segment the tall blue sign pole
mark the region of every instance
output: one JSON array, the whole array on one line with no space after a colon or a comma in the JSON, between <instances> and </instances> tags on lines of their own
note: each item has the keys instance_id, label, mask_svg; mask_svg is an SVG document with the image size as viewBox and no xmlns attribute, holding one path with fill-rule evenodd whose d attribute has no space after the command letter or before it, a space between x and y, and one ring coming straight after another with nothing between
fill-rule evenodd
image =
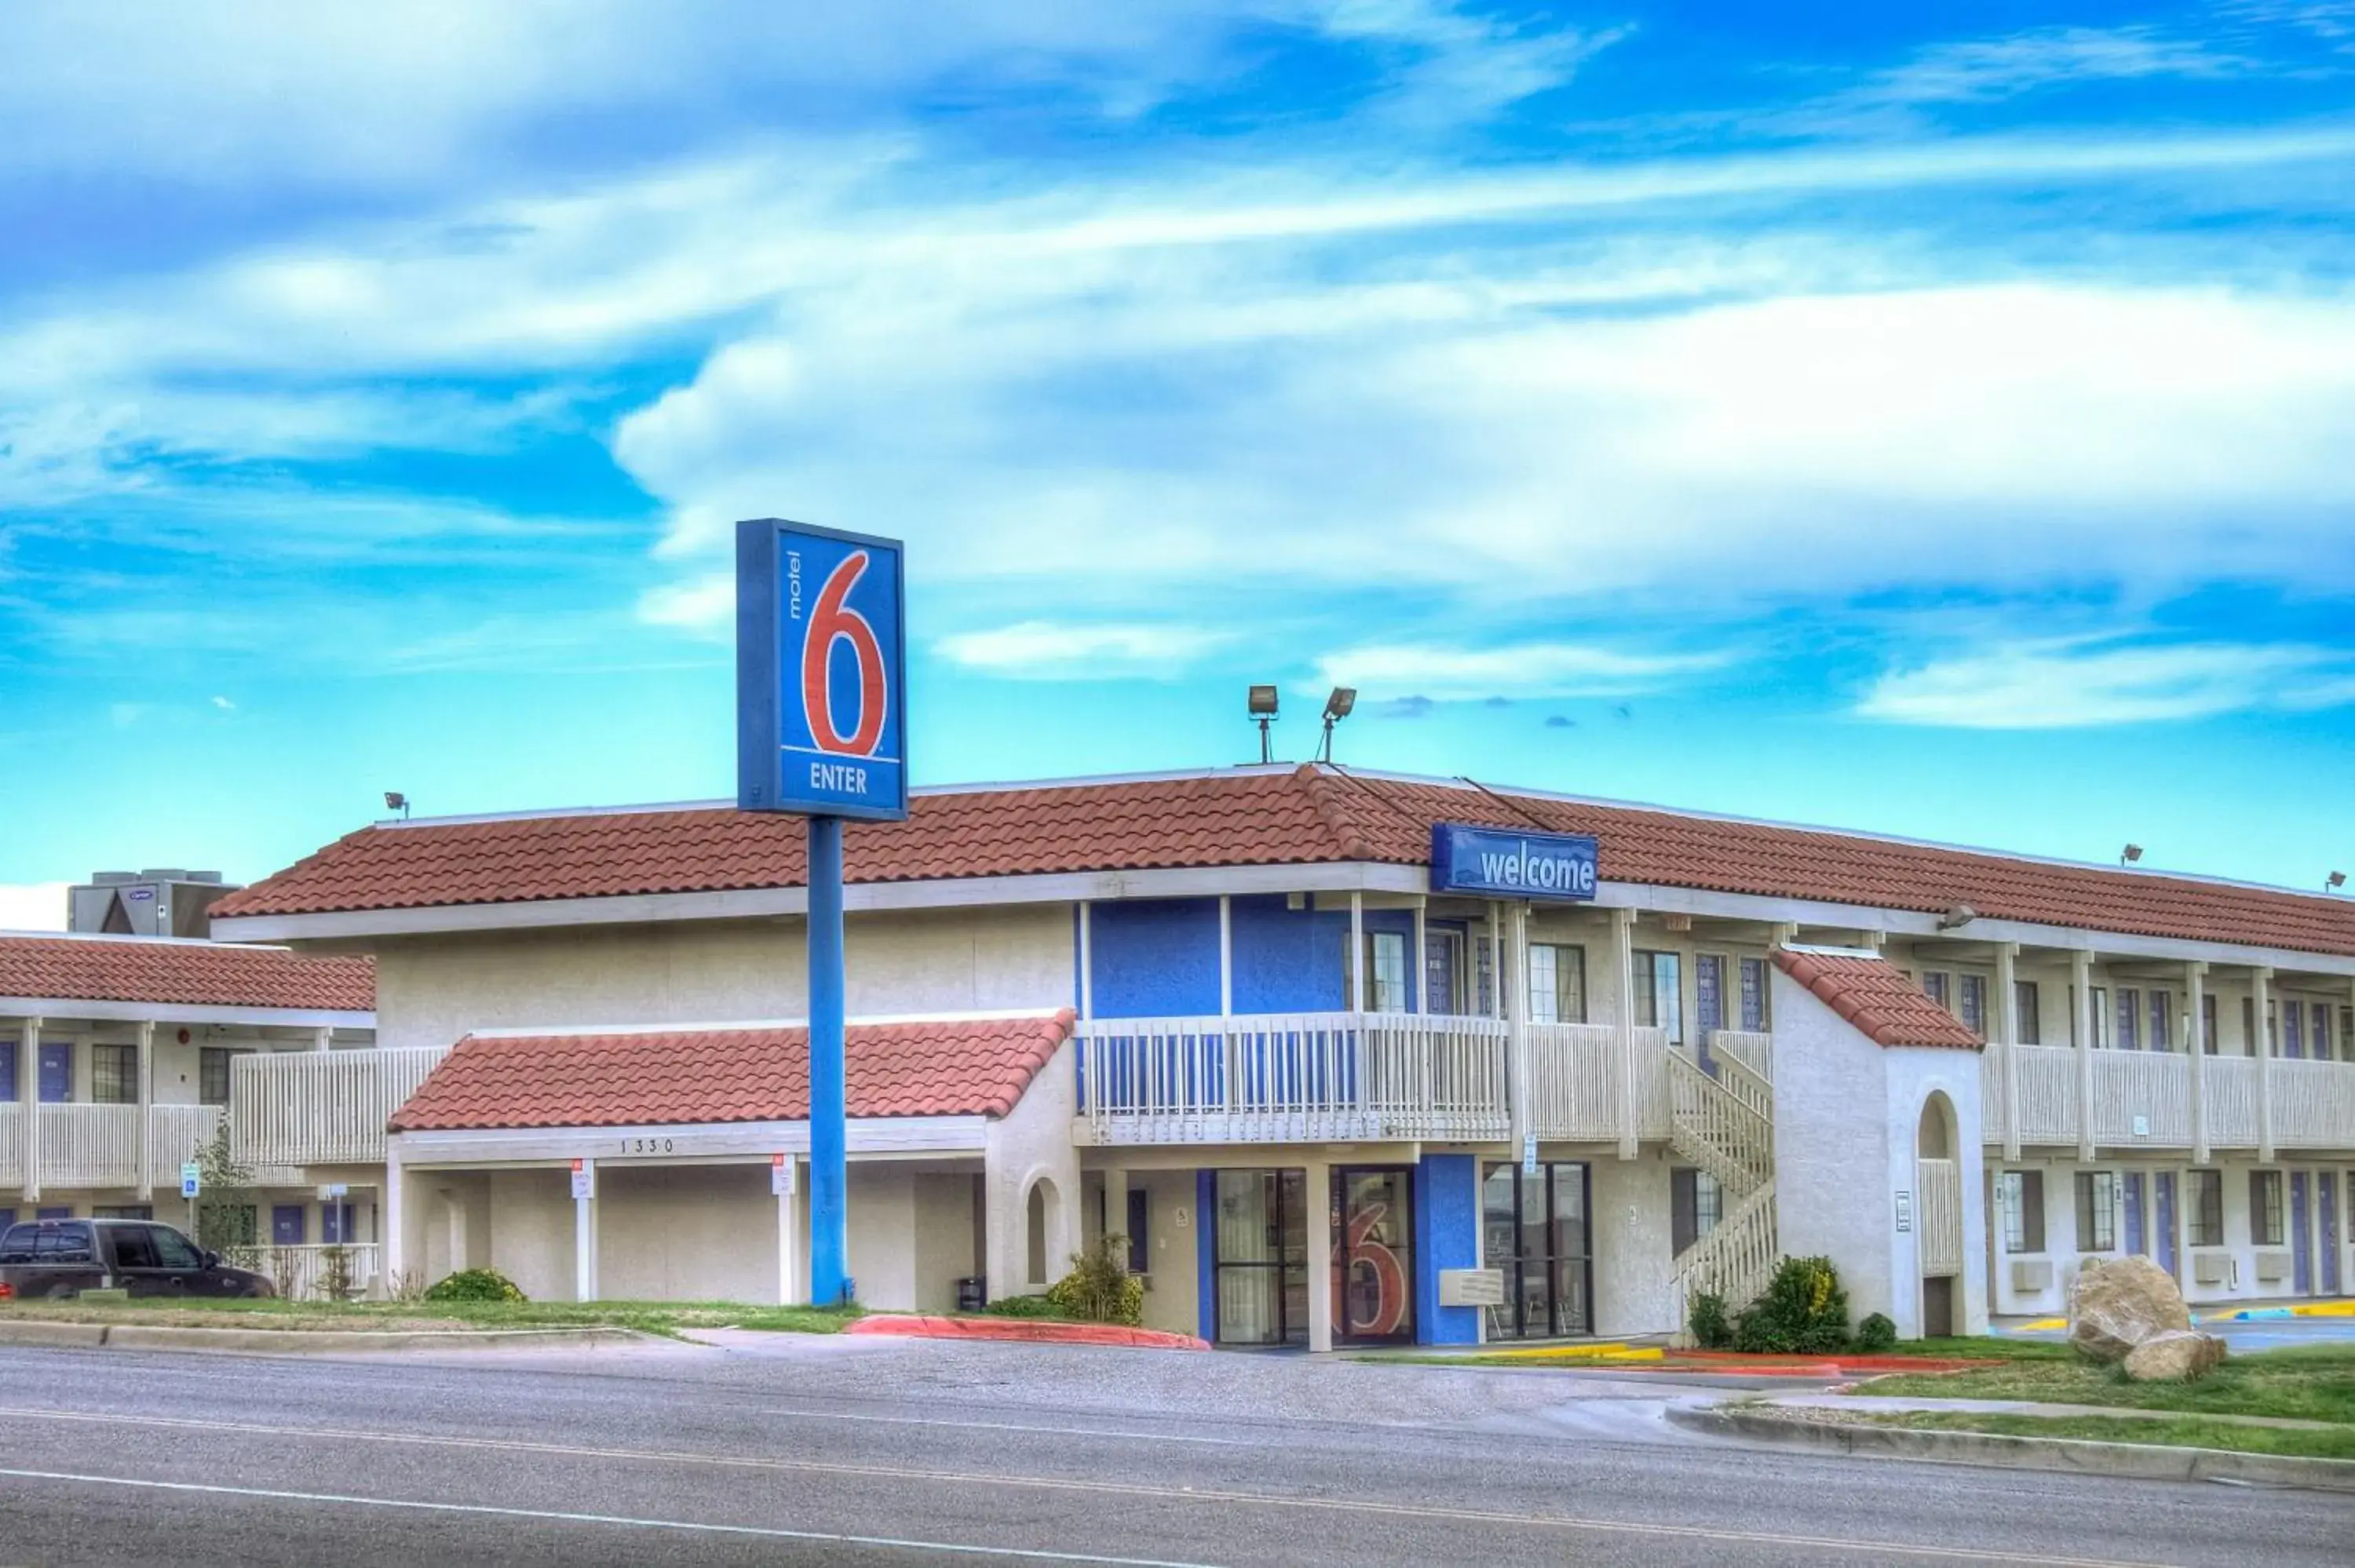
<instances>
[{"instance_id":1,"label":"tall blue sign pole","mask_svg":"<svg viewBox=\"0 0 2355 1568\"><path fill-rule=\"evenodd\" d=\"M843 842L845 819L899 821L907 817L903 561L900 543L773 519L741 521L737 529L739 805L743 810L805 815L808 820L807 927L813 1301L842 1303L853 1291L847 1266L847 1134Z\"/></svg>"}]
</instances>

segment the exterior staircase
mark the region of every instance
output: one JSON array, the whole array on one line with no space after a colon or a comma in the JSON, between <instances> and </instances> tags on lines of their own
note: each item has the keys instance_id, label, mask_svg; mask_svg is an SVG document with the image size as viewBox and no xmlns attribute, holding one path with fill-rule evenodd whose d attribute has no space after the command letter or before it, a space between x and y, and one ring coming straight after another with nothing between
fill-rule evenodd
<instances>
[{"instance_id":1,"label":"exterior staircase","mask_svg":"<svg viewBox=\"0 0 2355 1568\"><path fill-rule=\"evenodd\" d=\"M1713 1053L1707 1066L1682 1049L1668 1053L1671 1118L1669 1145L1679 1160L1710 1174L1719 1183L1726 1203L1717 1225L1675 1257L1671 1295L1679 1335L1684 1334L1692 1298L1707 1292L1719 1295L1731 1313L1747 1305L1764 1291L1779 1260L1774 1159L1774 1091L1771 1080L1731 1053Z\"/></svg>"}]
</instances>

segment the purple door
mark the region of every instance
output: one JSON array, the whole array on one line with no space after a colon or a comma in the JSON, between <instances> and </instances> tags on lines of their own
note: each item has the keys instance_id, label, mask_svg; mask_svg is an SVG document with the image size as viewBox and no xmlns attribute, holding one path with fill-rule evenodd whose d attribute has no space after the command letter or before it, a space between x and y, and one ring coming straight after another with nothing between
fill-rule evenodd
<instances>
[{"instance_id":1,"label":"purple door","mask_svg":"<svg viewBox=\"0 0 2355 1568\"><path fill-rule=\"evenodd\" d=\"M2125 1251L2133 1255L2147 1256L2148 1253L2145 1218L2146 1177L2141 1171L2126 1172L2123 1178L2125 1221Z\"/></svg>"},{"instance_id":2,"label":"purple door","mask_svg":"<svg viewBox=\"0 0 2355 1568\"><path fill-rule=\"evenodd\" d=\"M333 1202L322 1205L323 1242L329 1244L351 1244L357 1240L354 1222L354 1205L348 1202Z\"/></svg>"},{"instance_id":3,"label":"purple door","mask_svg":"<svg viewBox=\"0 0 2355 1568\"><path fill-rule=\"evenodd\" d=\"M2171 1171L2162 1171L2155 1175L2157 1257L2161 1267L2173 1277L2178 1271L2176 1201L2176 1174Z\"/></svg>"},{"instance_id":4,"label":"purple door","mask_svg":"<svg viewBox=\"0 0 2355 1568\"><path fill-rule=\"evenodd\" d=\"M38 1093L41 1103L66 1103L71 1098L72 1048L69 1043L44 1044L39 1047L38 1066L39 1074Z\"/></svg>"},{"instance_id":5,"label":"purple door","mask_svg":"<svg viewBox=\"0 0 2355 1568\"><path fill-rule=\"evenodd\" d=\"M2316 1177L2322 1245L2321 1272L2323 1294L2337 1295L2341 1288L2341 1247L2338 1198L2339 1185L2336 1172L2320 1172Z\"/></svg>"},{"instance_id":6,"label":"purple door","mask_svg":"<svg viewBox=\"0 0 2355 1568\"><path fill-rule=\"evenodd\" d=\"M1696 957L1696 989L1698 1033L1696 1038L1698 1061L1712 1074L1716 1070L1708 1046L1715 1032L1724 1026L1725 978L1723 958L1720 955L1704 953Z\"/></svg>"},{"instance_id":7,"label":"purple door","mask_svg":"<svg viewBox=\"0 0 2355 1568\"><path fill-rule=\"evenodd\" d=\"M2284 1001L2281 1009L2282 1053L2286 1057L2301 1059L2305 1056L2304 1041L2304 1008L2301 1002L2292 1000Z\"/></svg>"},{"instance_id":8,"label":"purple door","mask_svg":"<svg viewBox=\"0 0 2355 1568\"><path fill-rule=\"evenodd\" d=\"M17 1041L12 1040L0 1040L0 1103L14 1102L19 1098L18 1069L19 1060Z\"/></svg>"},{"instance_id":9,"label":"purple door","mask_svg":"<svg viewBox=\"0 0 2355 1568\"><path fill-rule=\"evenodd\" d=\"M2294 1292L2301 1296L2313 1293L2313 1266L2308 1202L2309 1175L2303 1171L2290 1173L2290 1213L2294 1266Z\"/></svg>"},{"instance_id":10,"label":"purple door","mask_svg":"<svg viewBox=\"0 0 2355 1568\"><path fill-rule=\"evenodd\" d=\"M272 1224L272 1245L280 1246L303 1245L306 1239L306 1210L300 1204L273 1205Z\"/></svg>"}]
</instances>

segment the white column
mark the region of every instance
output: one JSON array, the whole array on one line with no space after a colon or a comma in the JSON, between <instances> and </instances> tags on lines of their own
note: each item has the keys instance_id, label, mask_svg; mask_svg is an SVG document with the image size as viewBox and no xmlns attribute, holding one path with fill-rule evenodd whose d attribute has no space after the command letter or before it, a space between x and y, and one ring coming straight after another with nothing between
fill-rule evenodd
<instances>
[{"instance_id":1,"label":"white column","mask_svg":"<svg viewBox=\"0 0 2355 1568\"><path fill-rule=\"evenodd\" d=\"M154 1020L142 1020L137 1026L136 1042L135 1089L138 1112L134 1153L137 1172L136 1195L138 1202L146 1202L153 1199L153 1133Z\"/></svg>"},{"instance_id":2,"label":"white column","mask_svg":"<svg viewBox=\"0 0 2355 1568\"><path fill-rule=\"evenodd\" d=\"M1409 980L1415 1002L1414 1012L1428 1014L1432 1012L1427 993L1429 972L1427 947L1426 899L1417 896L1413 907L1412 949L1409 957Z\"/></svg>"},{"instance_id":3,"label":"white column","mask_svg":"<svg viewBox=\"0 0 2355 1568\"><path fill-rule=\"evenodd\" d=\"M1331 1222L1330 1167L1322 1161L1311 1160L1305 1166L1303 1195L1306 1210L1306 1259L1309 1348L1312 1351L1330 1351L1334 1334L1332 1287L1334 1239Z\"/></svg>"},{"instance_id":4,"label":"white column","mask_svg":"<svg viewBox=\"0 0 2355 1568\"><path fill-rule=\"evenodd\" d=\"M2072 953L2076 1079L2076 1115L2080 1160L2091 1161L2095 1152L2095 1131L2093 1107L2094 1065L2093 1048L2094 1021L2091 985L2091 954L2083 949Z\"/></svg>"},{"instance_id":5,"label":"white column","mask_svg":"<svg viewBox=\"0 0 2355 1568\"><path fill-rule=\"evenodd\" d=\"M1092 1018L1092 904L1083 900L1077 904L1078 959L1079 976L1077 1003L1079 1017L1083 1020Z\"/></svg>"},{"instance_id":6,"label":"white column","mask_svg":"<svg viewBox=\"0 0 2355 1568\"><path fill-rule=\"evenodd\" d=\"M1363 892L1354 889L1350 895L1350 957L1348 970L1351 980L1349 1006L1351 1012L1360 1013L1366 1011L1367 984L1363 916Z\"/></svg>"},{"instance_id":7,"label":"white column","mask_svg":"<svg viewBox=\"0 0 2355 1568\"><path fill-rule=\"evenodd\" d=\"M1490 977L1492 985L1491 1015L1499 1020L1505 1019L1503 975L1503 951L1500 905L1492 899L1487 905L1487 937L1490 959ZM1473 976L1473 983L1476 991L1477 976Z\"/></svg>"},{"instance_id":8,"label":"white column","mask_svg":"<svg viewBox=\"0 0 2355 1568\"><path fill-rule=\"evenodd\" d=\"M40 1134L42 1107L39 1101L39 1054L44 1020L39 1017L24 1018L19 1048L19 1102L23 1108L20 1144L24 1164L21 1194L26 1203L36 1203L41 1195L40 1176Z\"/></svg>"},{"instance_id":9,"label":"white column","mask_svg":"<svg viewBox=\"0 0 2355 1568\"><path fill-rule=\"evenodd\" d=\"M1103 1208L1102 1234L1127 1236L1128 1174L1124 1168L1108 1168L1103 1172Z\"/></svg>"},{"instance_id":10,"label":"white column","mask_svg":"<svg viewBox=\"0 0 2355 1568\"><path fill-rule=\"evenodd\" d=\"M576 1301L588 1302L597 1299L597 1232L594 1191L596 1167L594 1160L582 1160L581 1163L581 1174L588 1179L587 1193L574 1197L576 1262L575 1279Z\"/></svg>"},{"instance_id":11,"label":"white column","mask_svg":"<svg viewBox=\"0 0 2355 1568\"><path fill-rule=\"evenodd\" d=\"M797 1215L797 1194L800 1185L797 1158L789 1150L782 1154L783 1166L773 1163L773 1171L783 1171L783 1190L774 1192L778 1227L778 1300L780 1305L798 1305L799 1257ZM773 1175L773 1190L779 1181Z\"/></svg>"},{"instance_id":12,"label":"white column","mask_svg":"<svg viewBox=\"0 0 2355 1568\"><path fill-rule=\"evenodd\" d=\"M1626 907L1612 910L1612 954L1618 995L1615 1021L1617 1058L1619 1063L1618 1155L1623 1160L1637 1158L1640 1129L1637 1094L1637 1064L1633 1034L1634 991L1636 982L1633 938L1636 912Z\"/></svg>"},{"instance_id":13,"label":"white column","mask_svg":"<svg viewBox=\"0 0 2355 1568\"><path fill-rule=\"evenodd\" d=\"M1505 983L1506 965L1499 963L1499 994L1504 1002L1507 1030L1509 1154L1518 1162L1525 1139L1534 1128L1529 1107L1528 947L1528 909L1518 903L1511 909L1509 922L1510 984Z\"/></svg>"},{"instance_id":14,"label":"white column","mask_svg":"<svg viewBox=\"0 0 2355 1568\"><path fill-rule=\"evenodd\" d=\"M2003 1098L2004 1136L2001 1143L2006 1160L2019 1160L2021 1151L2018 1047L2022 1034L2018 1015L2016 966L2019 948L2017 943L2003 943L1997 946L1997 1014L2000 1041L2001 1092Z\"/></svg>"},{"instance_id":15,"label":"white column","mask_svg":"<svg viewBox=\"0 0 2355 1568\"><path fill-rule=\"evenodd\" d=\"M313 1031L312 1050L325 1053L332 1048L333 1030L331 1026L321 1026Z\"/></svg>"},{"instance_id":16,"label":"white column","mask_svg":"<svg viewBox=\"0 0 2355 1568\"><path fill-rule=\"evenodd\" d=\"M2184 1033L2188 1048L2189 1097L2192 1130L2192 1160L2203 1165L2211 1158L2206 1086L2206 1049L2201 1036L2204 1014L2204 981L2208 965L2195 959L2186 963L2186 1002Z\"/></svg>"},{"instance_id":17,"label":"white column","mask_svg":"<svg viewBox=\"0 0 2355 1568\"><path fill-rule=\"evenodd\" d=\"M1233 1006L1231 916L1231 895L1220 894L1218 903L1220 927L1220 1016L1232 1016Z\"/></svg>"},{"instance_id":18,"label":"white column","mask_svg":"<svg viewBox=\"0 0 2355 1568\"><path fill-rule=\"evenodd\" d=\"M380 1257L379 1285L387 1297L393 1296L409 1266L405 1233L405 1183L397 1139L388 1139L386 1179L382 1191L378 1214Z\"/></svg>"},{"instance_id":19,"label":"white column","mask_svg":"<svg viewBox=\"0 0 2355 1568\"><path fill-rule=\"evenodd\" d=\"M2252 969L2253 1008L2254 1029L2252 1047L2256 1056L2256 1087L2258 1139L2258 1160L2268 1164L2275 1159L2271 1064L2274 1048L2270 1018L2272 969L2261 967Z\"/></svg>"}]
</instances>

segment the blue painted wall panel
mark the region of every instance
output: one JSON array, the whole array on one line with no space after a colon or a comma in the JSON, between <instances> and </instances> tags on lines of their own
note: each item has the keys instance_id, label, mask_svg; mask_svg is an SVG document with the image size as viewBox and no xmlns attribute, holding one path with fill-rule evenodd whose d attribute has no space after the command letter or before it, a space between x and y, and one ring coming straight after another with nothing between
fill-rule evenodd
<instances>
[{"instance_id":1,"label":"blue painted wall panel","mask_svg":"<svg viewBox=\"0 0 2355 1568\"><path fill-rule=\"evenodd\" d=\"M1194 1216L1198 1252L1198 1335L1206 1340L1216 1340L1216 1258L1214 1228L1216 1214L1216 1175L1212 1170L1199 1170L1197 1175Z\"/></svg>"},{"instance_id":2,"label":"blue painted wall panel","mask_svg":"<svg viewBox=\"0 0 2355 1568\"><path fill-rule=\"evenodd\" d=\"M1438 1271L1478 1266L1479 1192L1476 1161L1471 1155L1424 1155L1415 1181L1417 1340L1426 1344L1472 1344L1478 1340L1478 1308L1459 1307L1442 1308L1438 1301Z\"/></svg>"},{"instance_id":3,"label":"blue painted wall panel","mask_svg":"<svg viewBox=\"0 0 2355 1568\"><path fill-rule=\"evenodd\" d=\"M1348 1007L1345 959L1350 921L1346 909L1295 910L1282 895L1232 898L1234 1010L1245 1013L1345 1011ZM1422 958L1412 950L1413 916L1410 910L1367 911L1366 930L1401 933L1408 948L1405 969L1410 1009L1419 1005Z\"/></svg>"},{"instance_id":4,"label":"blue painted wall panel","mask_svg":"<svg viewBox=\"0 0 2355 1568\"><path fill-rule=\"evenodd\" d=\"M1215 1015L1220 1010L1218 906L1215 898L1098 903L1091 909L1091 959L1093 1013L1100 1018Z\"/></svg>"}]
</instances>

